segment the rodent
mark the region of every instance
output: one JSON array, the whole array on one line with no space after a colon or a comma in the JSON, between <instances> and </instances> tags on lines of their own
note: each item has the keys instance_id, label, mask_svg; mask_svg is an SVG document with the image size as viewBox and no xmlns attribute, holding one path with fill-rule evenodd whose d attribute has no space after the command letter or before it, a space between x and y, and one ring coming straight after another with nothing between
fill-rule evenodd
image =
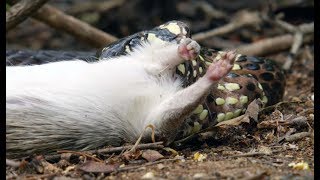
<instances>
[{"instance_id":1,"label":"rodent","mask_svg":"<svg viewBox=\"0 0 320 180\"><path fill-rule=\"evenodd\" d=\"M146 42L127 55L116 57L106 60L90 63L78 60L56 62L42 65L10 67L6 67L6 157L16 158L38 153L49 153L60 149L87 150L109 145L117 146L124 142L135 142L147 125L151 124L155 126L156 140L163 140L167 144L171 143L185 120L191 113L204 99L212 87L232 69L236 54L232 51L223 54L220 60L210 65L205 75L189 87L183 88L181 80L174 75L176 66L199 55L200 47L197 42L189 38L184 38L177 43ZM144 135L144 141L150 141L150 131Z\"/></svg>"}]
</instances>

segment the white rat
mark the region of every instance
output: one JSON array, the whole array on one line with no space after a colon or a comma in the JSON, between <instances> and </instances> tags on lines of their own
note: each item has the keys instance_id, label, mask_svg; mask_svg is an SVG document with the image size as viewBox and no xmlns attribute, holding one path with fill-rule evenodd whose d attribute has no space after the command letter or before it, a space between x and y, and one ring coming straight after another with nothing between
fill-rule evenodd
<instances>
[{"instance_id":1,"label":"white rat","mask_svg":"<svg viewBox=\"0 0 320 180\"><path fill-rule=\"evenodd\" d=\"M182 88L182 81L174 76L176 66L186 60L194 59L199 54L200 48L199 44L189 38L184 38L178 43L162 43L156 42L146 43L137 48L130 54L93 63L89 63L79 60L58 62L41 65L14 67L6 67L6 143L7 157L19 157L39 153L49 153L61 149L84 150L93 149L107 145L117 146L124 142L135 142L148 124L155 126L156 140L163 140L168 144L173 141L179 129L185 120L204 99L213 85L226 75L232 69L235 56L234 52L226 52L219 61L212 63L204 76L187 88ZM144 141L150 141L150 132L144 135Z\"/></svg>"}]
</instances>

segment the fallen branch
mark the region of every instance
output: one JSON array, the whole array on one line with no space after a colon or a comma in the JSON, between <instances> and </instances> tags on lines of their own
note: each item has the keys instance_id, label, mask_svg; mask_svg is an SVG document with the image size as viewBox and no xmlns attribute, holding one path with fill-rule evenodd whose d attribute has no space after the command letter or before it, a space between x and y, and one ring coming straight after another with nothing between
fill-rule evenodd
<instances>
[{"instance_id":1,"label":"fallen branch","mask_svg":"<svg viewBox=\"0 0 320 180\"><path fill-rule=\"evenodd\" d=\"M132 148L135 145L127 145L129 146L113 147L96 150L88 151L83 152L85 153L112 153L121 152ZM164 143L162 142L154 142L156 143L140 144L135 148L138 149L142 150L145 149L160 149L164 147L162 144ZM45 159L49 161L53 161L58 159L62 156L59 154L55 154L53 155L49 155L45 156Z\"/></svg>"},{"instance_id":2,"label":"fallen branch","mask_svg":"<svg viewBox=\"0 0 320 180\"><path fill-rule=\"evenodd\" d=\"M280 102L279 102L276 104L262 108L261 110L260 108L259 114L261 113L275 109L277 109L282 106L296 104L301 104L306 102L304 101L282 101Z\"/></svg>"},{"instance_id":3,"label":"fallen branch","mask_svg":"<svg viewBox=\"0 0 320 180\"><path fill-rule=\"evenodd\" d=\"M13 28L17 25L22 22L35 12L49 0L22 0L15 4L13 2L9 2L11 6L12 4L13 6L7 11L6 12L6 32Z\"/></svg>"},{"instance_id":4,"label":"fallen branch","mask_svg":"<svg viewBox=\"0 0 320 180\"><path fill-rule=\"evenodd\" d=\"M271 19L270 17L266 16L264 16L263 19L271 24L275 26L277 26L292 34L293 34L293 41L291 46L290 53L287 58L286 61L282 67L283 69L288 70L289 70L298 51L303 43L303 39L306 34L313 33L314 31L314 22L310 23L307 23L299 25L293 25L280 19L281 18L280 16L275 19Z\"/></svg>"},{"instance_id":5,"label":"fallen branch","mask_svg":"<svg viewBox=\"0 0 320 180\"><path fill-rule=\"evenodd\" d=\"M243 54L254 56L260 56L274 53L288 49L289 49L294 41L294 36L290 34L286 34L286 35L277 36L272 38L264 39L255 43L253 43L249 45L240 46L237 50L238 53ZM314 41L314 34L310 34L303 37L303 43L306 44L310 43Z\"/></svg>"},{"instance_id":6,"label":"fallen branch","mask_svg":"<svg viewBox=\"0 0 320 180\"><path fill-rule=\"evenodd\" d=\"M10 159L6 159L6 165L8 166L15 167L19 167L21 164L21 162L15 161Z\"/></svg>"},{"instance_id":7,"label":"fallen branch","mask_svg":"<svg viewBox=\"0 0 320 180\"><path fill-rule=\"evenodd\" d=\"M275 150L270 153L262 152L253 152L241 154L229 156L227 156L233 158L236 157L249 157L263 155L271 155L278 152L282 152L284 150Z\"/></svg>"},{"instance_id":8,"label":"fallen branch","mask_svg":"<svg viewBox=\"0 0 320 180\"><path fill-rule=\"evenodd\" d=\"M117 38L100 30L93 27L88 24L77 19L71 16L66 14L59 10L49 5L44 5L38 12L33 15L34 18L42 22L47 24L52 27L56 29L61 30L73 36L98 48L106 46L108 44L117 40Z\"/></svg>"},{"instance_id":9,"label":"fallen branch","mask_svg":"<svg viewBox=\"0 0 320 180\"><path fill-rule=\"evenodd\" d=\"M116 172L121 172L130 170L135 169L139 169L139 168L153 165L165 162L174 161L180 160L184 158L174 158L172 159L163 159L158 161L150 162L137 166L130 166L117 169Z\"/></svg>"},{"instance_id":10,"label":"fallen branch","mask_svg":"<svg viewBox=\"0 0 320 180\"><path fill-rule=\"evenodd\" d=\"M87 153L89 152L81 152L66 150L61 150L57 152L60 153L68 153L75 154L81 156L87 157L92 159L98 162L104 162L104 161L89 154Z\"/></svg>"},{"instance_id":11,"label":"fallen branch","mask_svg":"<svg viewBox=\"0 0 320 180\"><path fill-rule=\"evenodd\" d=\"M311 137L312 133L311 135L311 132L299 132L301 133L296 133L292 135L290 135L284 138L284 141L289 142L297 141L303 138L307 137Z\"/></svg>"},{"instance_id":12,"label":"fallen branch","mask_svg":"<svg viewBox=\"0 0 320 180\"><path fill-rule=\"evenodd\" d=\"M98 12L104 12L116 7L120 6L126 1L124 0L107 0L109 1L105 1L99 2L101 1L94 2L96 1L90 1L81 3L77 3L69 9L67 11L68 14L79 14L85 12L91 11Z\"/></svg>"},{"instance_id":13,"label":"fallen branch","mask_svg":"<svg viewBox=\"0 0 320 180\"><path fill-rule=\"evenodd\" d=\"M257 25L261 23L261 19L258 14L258 13L255 12L253 13L245 11L243 12L237 13L231 22L221 27L211 30L204 32L198 33L193 35L192 38L197 41L201 41L214 36L222 35L233 32L234 31L240 28L248 26L252 26Z\"/></svg>"},{"instance_id":14,"label":"fallen branch","mask_svg":"<svg viewBox=\"0 0 320 180\"><path fill-rule=\"evenodd\" d=\"M132 147L135 145L129 145L127 146L115 147L111 148L107 148L95 151L95 152L100 153L112 153L121 152L125 150L132 149ZM137 149L143 150L144 149L160 149L164 147L162 144L164 143L162 142L154 142L156 143L141 144L137 145L136 148Z\"/></svg>"},{"instance_id":15,"label":"fallen branch","mask_svg":"<svg viewBox=\"0 0 320 180\"><path fill-rule=\"evenodd\" d=\"M293 59L296 55L299 49L303 43L303 38L305 35L305 34L314 32L314 23L312 23L310 24L302 25L295 27L294 32L294 38L293 43L290 50L290 56L288 56L288 57L282 68L286 70L290 69L293 62Z\"/></svg>"}]
</instances>

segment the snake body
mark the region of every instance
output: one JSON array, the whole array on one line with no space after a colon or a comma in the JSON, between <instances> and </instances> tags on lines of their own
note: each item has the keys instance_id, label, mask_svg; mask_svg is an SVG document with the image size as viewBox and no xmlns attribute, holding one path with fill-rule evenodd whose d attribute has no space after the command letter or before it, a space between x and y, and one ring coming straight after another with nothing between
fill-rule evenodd
<instances>
[{"instance_id":1,"label":"snake body","mask_svg":"<svg viewBox=\"0 0 320 180\"><path fill-rule=\"evenodd\" d=\"M283 98L285 83L285 77L283 72L275 62L270 59L243 55L238 54L232 71L213 88L205 101L196 108L193 113L187 120L186 126L182 128L177 139L183 138L222 121L228 120L236 117L244 113L249 103L255 99L260 98L264 105L268 106L278 102ZM146 41L157 41L178 42L183 38L191 36L189 28L185 23L178 21L171 21L150 30L142 31L119 40L107 46L96 54L89 52L72 52L50 51L21 51L7 50L6 59L7 65L17 65L40 64L61 60L81 59L89 62L111 57L125 55L133 51L134 47ZM182 63L176 67L176 75L182 77L185 87L190 85L205 74L207 67L211 64L214 59L218 59L222 52L202 46L200 54L196 59Z\"/></svg>"}]
</instances>

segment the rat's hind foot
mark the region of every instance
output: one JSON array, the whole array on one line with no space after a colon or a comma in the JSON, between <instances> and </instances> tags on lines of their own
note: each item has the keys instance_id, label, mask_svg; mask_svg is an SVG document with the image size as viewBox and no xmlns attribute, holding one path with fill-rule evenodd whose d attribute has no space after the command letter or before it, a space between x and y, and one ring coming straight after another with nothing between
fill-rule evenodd
<instances>
[{"instance_id":1,"label":"rat's hind foot","mask_svg":"<svg viewBox=\"0 0 320 180\"><path fill-rule=\"evenodd\" d=\"M195 41L189 38L185 38L181 40L178 48L178 52L179 54L183 59L188 60L194 59L199 55L200 51L200 45Z\"/></svg>"}]
</instances>

